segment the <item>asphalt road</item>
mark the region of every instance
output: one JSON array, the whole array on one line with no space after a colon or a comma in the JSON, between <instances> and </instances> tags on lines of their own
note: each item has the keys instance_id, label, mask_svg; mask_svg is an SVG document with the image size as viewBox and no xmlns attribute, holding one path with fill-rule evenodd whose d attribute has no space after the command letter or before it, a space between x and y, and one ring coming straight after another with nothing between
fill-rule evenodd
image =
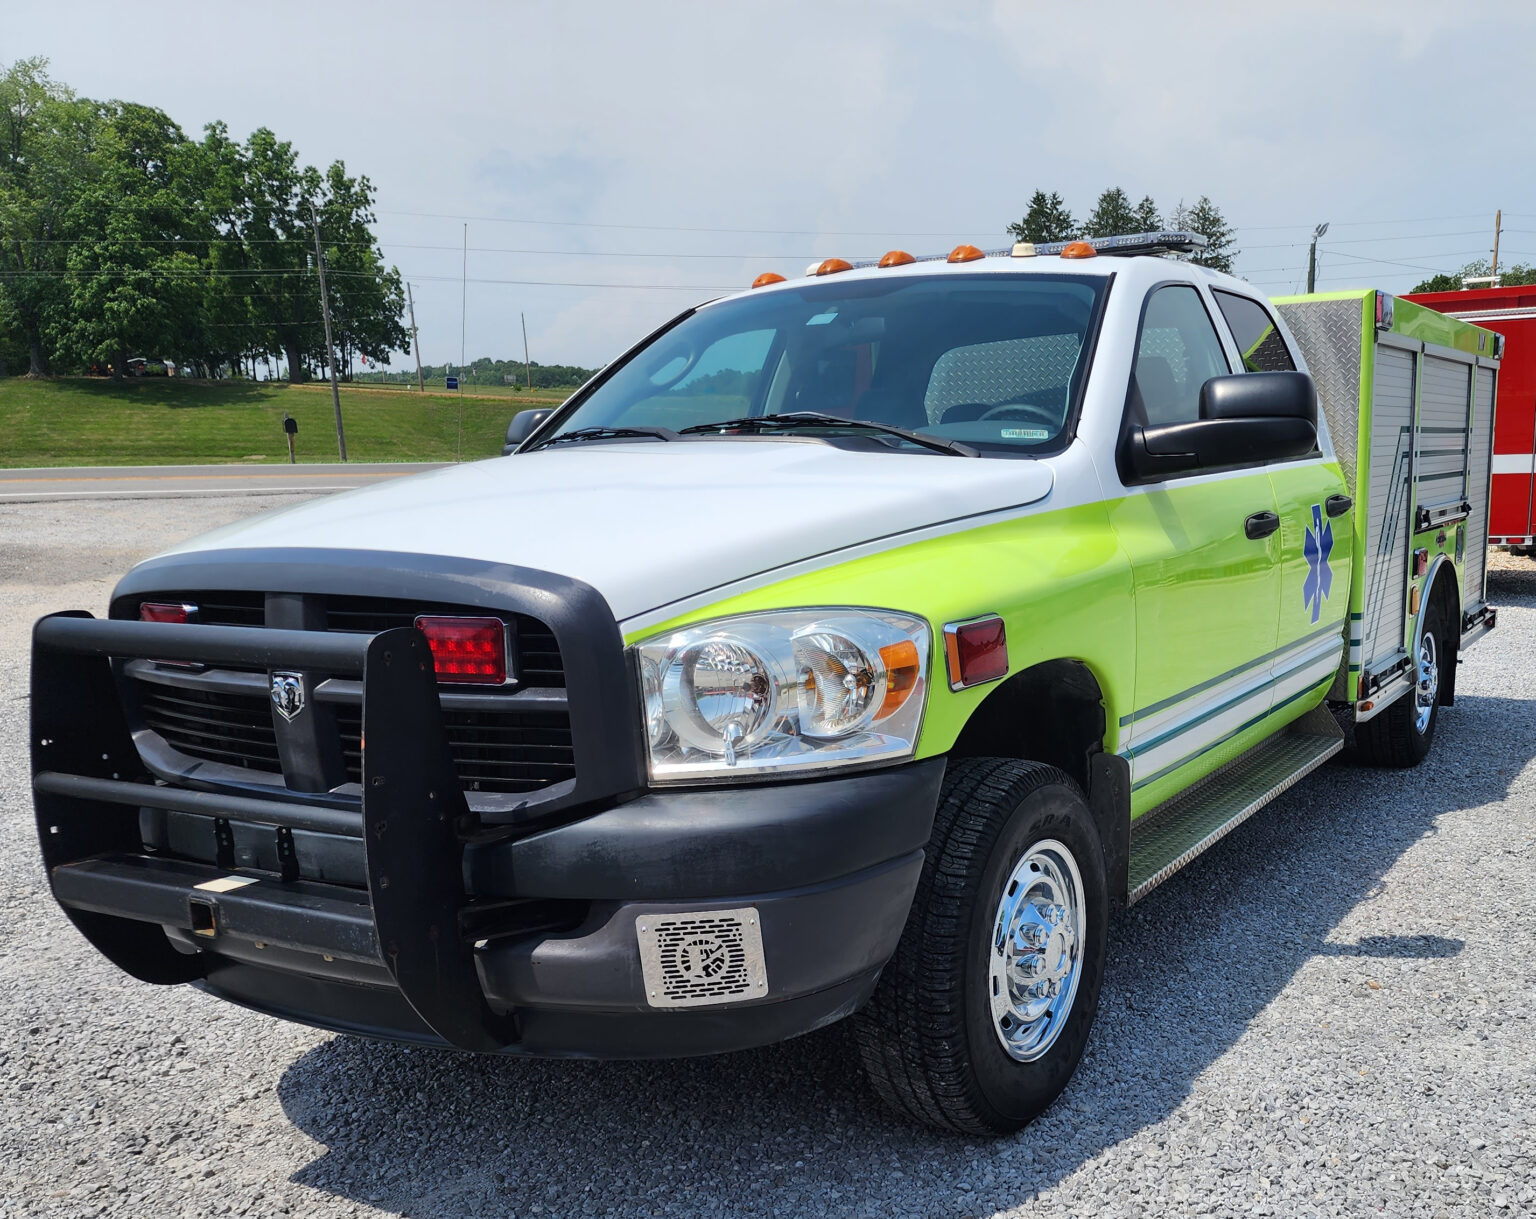
<instances>
[{"instance_id":1,"label":"asphalt road","mask_svg":"<svg viewBox=\"0 0 1536 1219\"><path fill-rule=\"evenodd\" d=\"M439 467L440 463L336 463L295 465L120 466L0 469L0 503L109 498L129 499L311 493L337 491Z\"/></svg>"},{"instance_id":2,"label":"asphalt road","mask_svg":"<svg viewBox=\"0 0 1536 1219\"><path fill-rule=\"evenodd\" d=\"M1470 654L1428 763L1407 773L1330 764L1284 795L1115 923L1100 1015L1080 1070L1057 1105L1021 1135L995 1141L955 1139L905 1125L870 1099L840 1027L762 1051L673 1063L492 1060L338 1037L252 1014L190 990L138 984L96 956L51 902L38 858L27 781L27 635L37 614L74 606L102 612L113 581L131 562L189 533L290 500L228 497L155 503L0 505L0 1171L0 1216L406 1215L434 1219L492 1216L1126 1216L1532 1216L1536 1205L1536 563L1500 558L1489 584L1500 627Z\"/></svg>"}]
</instances>

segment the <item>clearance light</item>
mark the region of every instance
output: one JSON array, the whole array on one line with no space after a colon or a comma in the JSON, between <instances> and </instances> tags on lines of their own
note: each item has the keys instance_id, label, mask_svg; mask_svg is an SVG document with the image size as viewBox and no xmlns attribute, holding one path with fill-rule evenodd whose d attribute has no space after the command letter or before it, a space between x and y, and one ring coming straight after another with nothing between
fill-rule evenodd
<instances>
[{"instance_id":1,"label":"clearance light","mask_svg":"<svg viewBox=\"0 0 1536 1219\"><path fill-rule=\"evenodd\" d=\"M1091 243L1084 241L1071 241L1061 250L1060 257L1073 259L1090 258L1097 256L1097 251Z\"/></svg>"},{"instance_id":2,"label":"clearance light","mask_svg":"<svg viewBox=\"0 0 1536 1219\"><path fill-rule=\"evenodd\" d=\"M947 662L951 689L956 691L1002 678L1009 671L1004 620L994 614L989 616L961 623L947 624L944 629Z\"/></svg>"},{"instance_id":3,"label":"clearance light","mask_svg":"<svg viewBox=\"0 0 1536 1219\"><path fill-rule=\"evenodd\" d=\"M985 258L984 252L974 245L968 244L962 244L955 247L947 257L947 263L962 263Z\"/></svg>"},{"instance_id":4,"label":"clearance light","mask_svg":"<svg viewBox=\"0 0 1536 1219\"><path fill-rule=\"evenodd\" d=\"M834 257L823 260L816 268L814 274L818 276L833 274L853 269L851 263L843 259Z\"/></svg>"},{"instance_id":5,"label":"clearance light","mask_svg":"<svg viewBox=\"0 0 1536 1219\"><path fill-rule=\"evenodd\" d=\"M1377 329L1390 331L1394 324L1394 299L1392 295L1378 290L1375 294L1375 324Z\"/></svg>"},{"instance_id":6,"label":"clearance light","mask_svg":"<svg viewBox=\"0 0 1536 1219\"><path fill-rule=\"evenodd\" d=\"M437 678L444 683L499 685L507 681L506 625L500 618L428 616L417 616L414 624L426 637L432 653Z\"/></svg>"},{"instance_id":7,"label":"clearance light","mask_svg":"<svg viewBox=\"0 0 1536 1219\"><path fill-rule=\"evenodd\" d=\"M905 703L917 687L922 671L921 659L916 644L909 639L879 648L879 656L886 669L886 692L875 718L878 722L893 714Z\"/></svg>"},{"instance_id":8,"label":"clearance light","mask_svg":"<svg viewBox=\"0 0 1536 1219\"><path fill-rule=\"evenodd\" d=\"M139 606L139 620L146 622L185 624L194 620L197 614L197 606L189 603L166 603L144 602Z\"/></svg>"},{"instance_id":9,"label":"clearance light","mask_svg":"<svg viewBox=\"0 0 1536 1219\"><path fill-rule=\"evenodd\" d=\"M785 276L777 273L769 271L758 275L753 281L751 285L753 289L777 283L785 282Z\"/></svg>"},{"instance_id":10,"label":"clearance light","mask_svg":"<svg viewBox=\"0 0 1536 1219\"><path fill-rule=\"evenodd\" d=\"M879 268L885 268L911 264L917 261L913 255L903 250L896 249L888 252L878 261Z\"/></svg>"}]
</instances>

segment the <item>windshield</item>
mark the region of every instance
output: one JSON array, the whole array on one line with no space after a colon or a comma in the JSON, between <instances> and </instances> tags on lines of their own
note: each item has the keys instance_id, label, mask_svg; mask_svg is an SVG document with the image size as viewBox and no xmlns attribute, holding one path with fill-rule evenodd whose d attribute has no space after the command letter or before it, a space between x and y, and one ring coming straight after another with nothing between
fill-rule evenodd
<instances>
[{"instance_id":1,"label":"windshield","mask_svg":"<svg viewBox=\"0 0 1536 1219\"><path fill-rule=\"evenodd\" d=\"M750 417L809 412L909 429L996 453L1046 450L1060 443L1084 369L1083 345L1106 280L1095 277L990 274L817 282L704 307L652 342L606 380L561 424L559 435L580 428L687 428ZM835 423L807 421L805 431L835 429Z\"/></svg>"}]
</instances>

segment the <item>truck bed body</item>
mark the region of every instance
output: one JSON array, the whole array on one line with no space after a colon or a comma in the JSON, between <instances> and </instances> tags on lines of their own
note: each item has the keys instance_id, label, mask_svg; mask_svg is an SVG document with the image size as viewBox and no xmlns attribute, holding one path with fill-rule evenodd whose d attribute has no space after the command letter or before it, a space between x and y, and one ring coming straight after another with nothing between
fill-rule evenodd
<instances>
[{"instance_id":1,"label":"truck bed body","mask_svg":"<svg viewBox=\"0 0 1536 1219\"><path fill-rule=\"evenodd\" d=\"M1409 302L1386 299L1379 321L1375 290L1283 298L1276 302L1311 371L1356 510L1350 597L1350 645L1347 663L1330 696L1355 704L1357 716L1368 719L1411 688L1410 648L1415 608L1444 562L1453 565L1462 609L1461 634L1467 643L1484 628L1486 552L1498 363L1490 333Z\"/></svg>"}]
</instances>

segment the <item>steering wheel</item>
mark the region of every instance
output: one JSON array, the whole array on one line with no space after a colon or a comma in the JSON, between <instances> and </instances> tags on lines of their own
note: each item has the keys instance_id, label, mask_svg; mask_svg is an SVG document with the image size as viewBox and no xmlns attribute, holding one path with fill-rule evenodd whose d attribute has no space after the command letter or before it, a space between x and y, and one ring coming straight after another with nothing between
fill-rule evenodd
<instances>
[{"instance_id":1,"label":"steering wheel","mask_svg":"<svg viewBox=\"0 0 1536 1219\"><path fill-rule=\"evenodd\" d=\"M984 412L978 417L978 421L993 420L1026 420L1047 426L1054 430L1061 426L1060 413L1056 407L1027 402L1000 404Z\"/></svg>"}]
</instances>

